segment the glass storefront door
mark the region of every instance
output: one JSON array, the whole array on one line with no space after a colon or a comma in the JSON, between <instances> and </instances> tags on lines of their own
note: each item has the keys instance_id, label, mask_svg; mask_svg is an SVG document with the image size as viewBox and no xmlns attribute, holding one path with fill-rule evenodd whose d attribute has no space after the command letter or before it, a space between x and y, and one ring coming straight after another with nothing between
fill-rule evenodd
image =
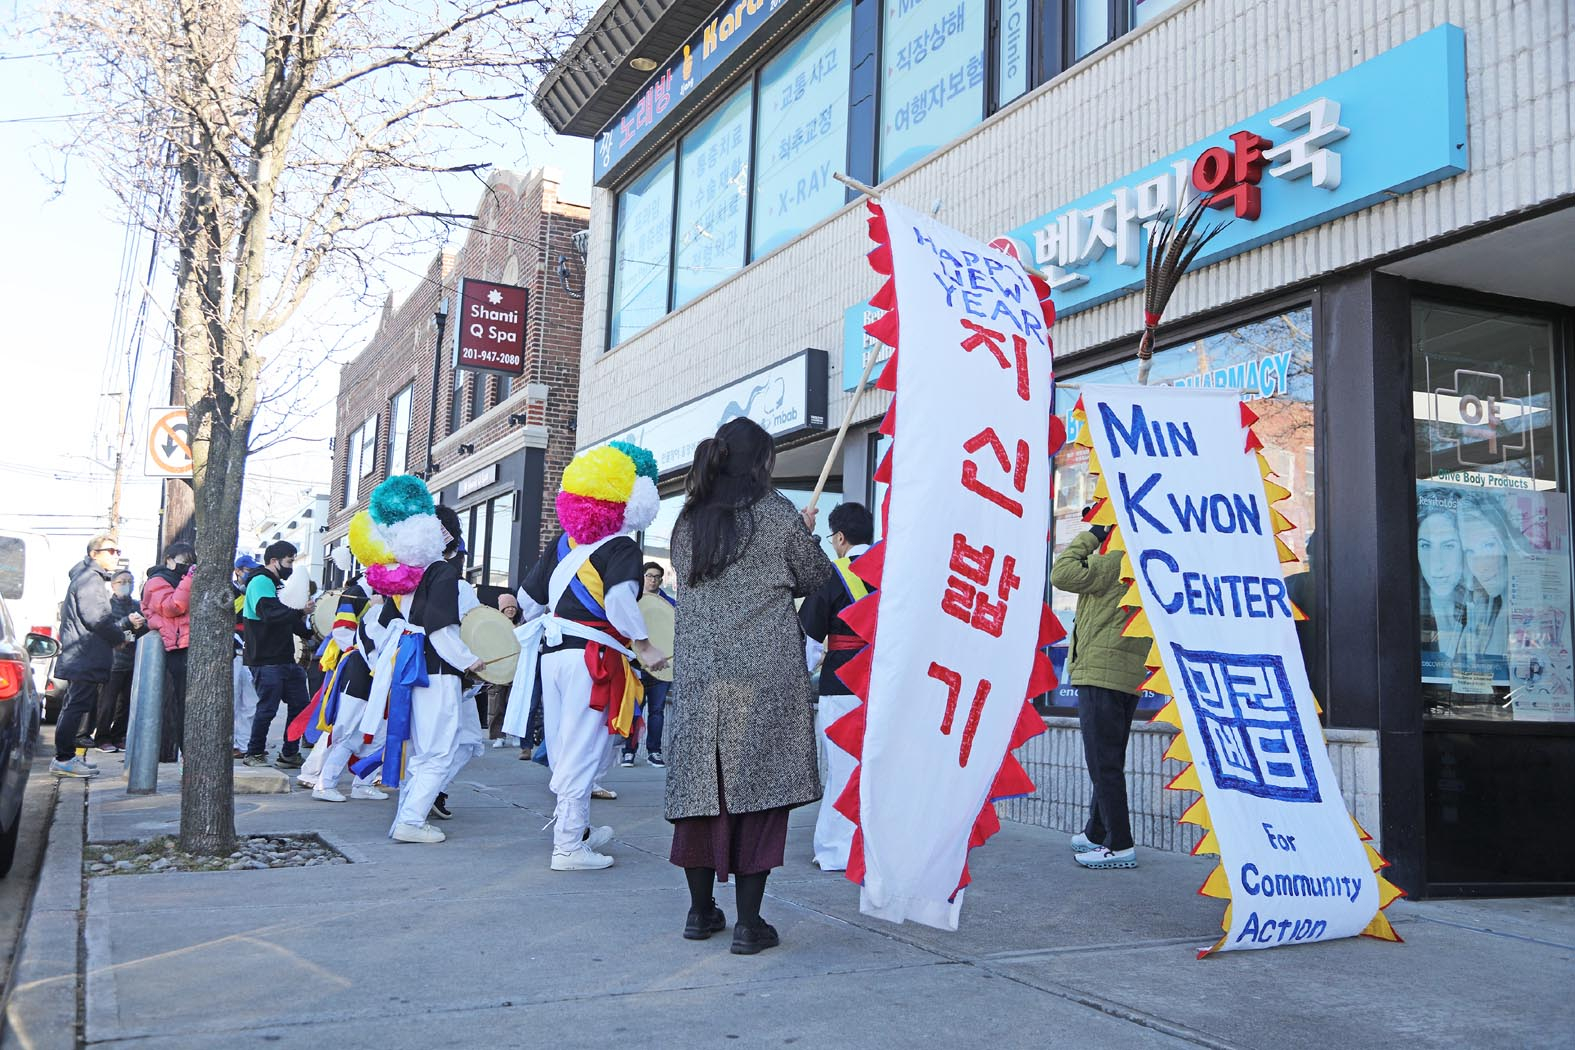
<instances>
[{"instance_id":1,"label":"glass storefront door","mask_svg":"<svg viewBox=\"0 0 1575 1050\"><path fill-rule=\"evenodd\" d=\"M1575 850L1547 824L1552 800L1570 797L1575 771L1561 757L1575 732L1575 648L1572 640L1570 498L1565 447L1566 394L1558 349L1560 331L1552 318L1419 298L1412 305L1413 395L1416 442L1416 538L1428 880L1431 884L1464 893L1494 885L1575 882Z\"/></svg>"}]
</instances>

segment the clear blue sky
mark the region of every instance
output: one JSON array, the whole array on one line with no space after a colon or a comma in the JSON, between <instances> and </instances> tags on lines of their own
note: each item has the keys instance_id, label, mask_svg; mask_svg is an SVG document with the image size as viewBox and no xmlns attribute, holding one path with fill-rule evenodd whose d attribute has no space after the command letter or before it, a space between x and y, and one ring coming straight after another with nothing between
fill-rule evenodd
<instances>
[{"instance_id":1,"label":"clear blue sky","mask_svg":"<svg viewBox=\"0 0 1575 1050\"><path fill-rule=\"evenodd\" d=\"M0 410L0 475L9 495L2 514L14 524L16 515L104 516L109 505L110 479L102 458L114 439L103 391L126 389L127 345L112 337L117 315L116 290L128 238L118 201L101 182L99 173L81 160L66 161L59 144L69 140L71 124L57 118L81 108L66 88L46 40L25 30L38 22L32 2L0 3L0 10L11 8L10 30L0 32L0 197L0 229L6 230L6 251L0 254L0 302L9 323L3 340L6 396ZM242 524L266 502L288 501L303 483L327 483L335 369L327 368L323 386L297 432L312 442L294 442L258 460L248 476L248 506ZM563 171L565 197L589 203L591 155L589 142L552 136L535 110L504 115L517 126L518 139L493 148L489 158L497 167L523 170L548 164ZM160 488L141 477L140 438L137 433L124 496L126 516L136 520L122 530L133 566L150 564L152 524L158 513ZM133 397L135 426L148 406L165 402L169 380L168 327L158 310L151 310ZM425 262L410 258L391 261L383 280L399 295L409 290ZM340 343L352 353L367 337L354 328ZM148 264L146 236L133 266L144 273ZM69 517L47 517L38 521L64 525ZM475 201L454 200L466 209Z\"/></svg>"}]
</instances>

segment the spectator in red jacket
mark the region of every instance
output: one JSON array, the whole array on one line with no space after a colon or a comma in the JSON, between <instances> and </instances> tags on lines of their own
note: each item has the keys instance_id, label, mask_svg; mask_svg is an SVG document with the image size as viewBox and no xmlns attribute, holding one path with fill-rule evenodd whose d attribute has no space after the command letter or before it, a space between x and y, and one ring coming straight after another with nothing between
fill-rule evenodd
<instances>
[{"instance_id":1,"label":"spectator in red jacket","mask_svg":"<svg viewBox=\"0 0 1575 1050\"><path fill-rule=\"evenodd\" d=\"M161 718L160 762L176 762L182 744L187 674L187 660L190 637L190 594L195 553L192 544L177 541L165 548L163 565L150 569L142 594L142 611L150 626L160 633L166 653L167 684Z\"/></svg>"}]
</instances>

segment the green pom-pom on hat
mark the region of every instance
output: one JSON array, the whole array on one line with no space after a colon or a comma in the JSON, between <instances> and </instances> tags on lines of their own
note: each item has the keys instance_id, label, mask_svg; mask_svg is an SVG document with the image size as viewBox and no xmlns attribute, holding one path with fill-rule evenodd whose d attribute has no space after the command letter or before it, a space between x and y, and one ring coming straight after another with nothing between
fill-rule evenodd
<instances>
[{"instance_id":1,"label":"green pom-pom on hat","mask_svg":"<svg viewBox=\"0 0 1575 1050\"><path fill-rule=\"evenodd\" d=\"M394 475L381 483L372 492L369 509L372 519L380 525L389 526L418 515L433 515L436 507L424 481L413 475Z\"/></svg>"}]
</instances>

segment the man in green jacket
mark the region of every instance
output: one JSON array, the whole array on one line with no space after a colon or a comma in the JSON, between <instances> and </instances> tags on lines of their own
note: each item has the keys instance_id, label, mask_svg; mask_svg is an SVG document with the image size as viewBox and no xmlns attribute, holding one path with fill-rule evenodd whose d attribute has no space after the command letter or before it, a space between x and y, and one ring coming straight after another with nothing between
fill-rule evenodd
<instances>
[{"instance_id":1,"label":"man in green jacket","mask_svg":"<svg viewBox=\"0 0 1575 1050\"><path fill-rule=\"evenodd\" d=\"M1151 640L1123 637L1122 633L1130 613L1119 605L1128 585L1120 579L1121 553L1099 553L1110 527L1097 525L1075 538L1052 564L1051 585L1078 596L1066 667L1067 682L1078 689L1078 710L1086 763L1093 787L1090 815L1084 830L1071 839L1077 863L1089 868L1136 868L1137 862L1129 820L1125 768L1126 751L1141 684L1149 674L1144 662Z\"/></svg>"}]
</instances>

